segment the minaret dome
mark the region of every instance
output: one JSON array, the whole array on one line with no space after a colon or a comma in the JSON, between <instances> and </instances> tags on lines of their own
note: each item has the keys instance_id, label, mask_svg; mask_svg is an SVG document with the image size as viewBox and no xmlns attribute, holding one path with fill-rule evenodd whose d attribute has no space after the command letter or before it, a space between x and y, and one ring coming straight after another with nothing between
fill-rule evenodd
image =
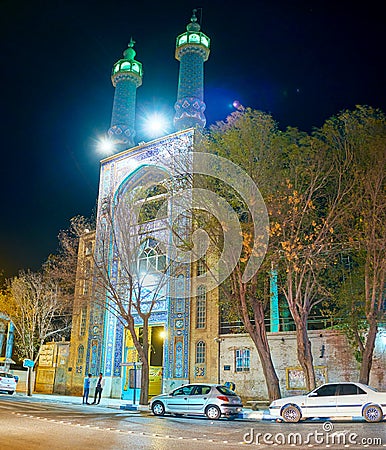
<instances>
[{"instance_id":1,"label":"minaret dome","mask_svg":"<svg viewBox=\"0 0 386 450\"><path fill-rule=\"evenodd\" d=\"M142 64L134 59L136 55L134 48L135 41L131 39L126 50L123 53L124 58L119 60L114 64L111 77L112 83L115 88L114 100L110 127L108 131L109 138L119 145L123 150L134 146L135 128L136 92L137 88L141 86L143 73Z\"/></svg>"},{"instance_id":2,"label":"minaret dome","mask_svg":"<svg viewBox=\"0 0 386 450\"><path fill-rule=\"evenodd\" d=\"M210 51L210 39L200 29L196 16L196 11L194 8L191 22L186 26L186 31L177 37L175 56L180 63L177 99L175 106L175 113L174 122L176 130L182 130L193 126L204 127L206 123L206 119L204 113L206 106L204 102L204 62L208 59Z\"/></svg>"}]
</instances>

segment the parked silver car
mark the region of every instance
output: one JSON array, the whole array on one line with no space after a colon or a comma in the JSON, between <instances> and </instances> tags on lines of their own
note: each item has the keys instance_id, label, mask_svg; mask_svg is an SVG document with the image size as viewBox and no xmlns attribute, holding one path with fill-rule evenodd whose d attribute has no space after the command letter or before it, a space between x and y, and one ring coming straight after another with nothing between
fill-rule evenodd
<instances>
[{"instance_id":1,"label":"parked silver car","mask_svg":"<svg viewBox=\"0 0 386 450\"><path fill-rule=\"evenodd\" d=\"M232 391L224 386L216 384L188 384L175 389L168 394L163 394L153 397L150 402L150 408L154 415L159 416L169 413L176 415L205 415L210 419L214 420L218 419L223 415L229 418L235 418L242 409L241 399Z\"/></svg>"},{"instance_id":2,"label":"parked silver car","mask_svg":"<svg viewBox=\"0 0 386 450\"><path fill-rule=\"evenodd\" d=\"M0 391L4 391L11 395L15 392L16 388L16 381L13 375L12 374L7 372L1 371L0 374Z\"/></svg>"}]
</instances>

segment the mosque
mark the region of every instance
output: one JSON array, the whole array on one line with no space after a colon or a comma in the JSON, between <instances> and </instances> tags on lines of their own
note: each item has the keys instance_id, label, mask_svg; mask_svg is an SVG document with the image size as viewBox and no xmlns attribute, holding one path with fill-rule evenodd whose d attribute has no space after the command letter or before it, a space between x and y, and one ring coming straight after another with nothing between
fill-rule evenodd
<instances>
[{"instance_id":1,"label":"mosque","mask_svg":"<svg viewBox=\"0 0 386 450\"><path fill-rule=\"evenodd\" d=\"M176 38L175 56L179 63L178 90L174 117L175 133L146 143L135 144L136 91L142 84L143 72L142 65L136 58L133 39L112 69L111 79L115 90L111 121L108 135L118 152L101 161L96 230L85 232L80 240L73 320L66 381L66 392L81 396L84 378L89 372L95 376L102 372L106 381L104 396L123 399L134 402L138 399L139 377L141 366L131 335L116 315L95 301L95 266L102 253L107 260L110 274L116 280L121 270L112 249L105 255L103 236L113 235L107 216L110 206L124 202L133 191L146 187L146 216L142 222L139 263L147 267L150 262L160 269L165 262L165 251L157 243L171 238L171 231L151 206L174 192L181 179L181 171L189 168L188 159L182 158L194 150L200 129L206 125L204 94L204 64L210 55L210 38L203 33L194 12L184 32ZM244 397L263 398L267 396L262 368L255 348L249 336L243 333L232 333L221 323L217 289L211 289L199 258L195 263L183 264L158 292L149 320L149 351L150 373L149 395L155 395L189 382L234 382L238 393ZM310 330L318 381L332 381L341 377L340 368L345 366L345 378L355 378L358 368L344 336L335 330ZM269 342L283 394L290 394L302 389L301 370L297 365L295 332L274 322L270 324ZM385 356L385 337L380 336L374 366L374 377L381 377ZM166 190L152 189L152 183L157 184L166 170L167 174ZM178 204L175 211L167 210L166 217L175 218L179 216ZM134 314L135 325L140 334L142 321L139 315ZM380 387L381 381L377 378L373 384ZM183 226L191 226L188 217Z\"/></svg>"},{"instance_id":2,"label":"mosque","mask_svg":"<svg viewBox=\"0 0 386 450\"><path fill-rule=\"evenodd\" d=\"M175 56L180 63L178 89L174 120L176 132L151 142L135 145L135 126L136 90L142 83L143 65L135 59L134 41L131 40L121 59L114 64L111 77L115 90L109 138L120 152L101 161L99 194L96 232L85 233L80 242L78 277L69 363L71 367L70 383L72 392L81 392L85 374L102 372L106 380L106 388L112 397L133 400L139 379L140 364L130 334L111 312L96 305L89 307L83 298L96 293L92 284L95 256L99 254L102 231L106 224L106 205L124 198L127 193L145 185L151 190L152 181L157 175L153 169L161 165L169 170L168 177L175 181L180 174L181 168L175 167L176 155L187 154L194 148L196 129L206 125L204 95L204 62L208 59L210 51L210 38L202 32L194 11L185 31L177 37ZM204 279L199 285L191 283L191 270L197 271L197 265L185 264L160 292L150 318L150 379L149 394L153 395L188 382L192 377L204 382L216 381L218 372L218 347L215 341L219 334L217 293L207 292ZM143 265L149 257L158 264L162 263L164 256L156 243L169 232L158 218L149 215L142 230L141 256ZM156 201L168 194L157 192ZM154 204L154 198L147 196L147 203ZM140 330L141 320L137 315L136 322ZM111 260L111 271L118 270Z\"/></svg>"}]
</instances>

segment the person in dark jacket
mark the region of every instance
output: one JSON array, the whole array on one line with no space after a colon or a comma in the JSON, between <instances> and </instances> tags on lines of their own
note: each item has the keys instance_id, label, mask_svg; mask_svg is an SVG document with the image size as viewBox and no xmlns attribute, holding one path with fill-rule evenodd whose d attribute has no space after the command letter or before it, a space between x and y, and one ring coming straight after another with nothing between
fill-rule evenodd
<instances>
[{"instance_id":1,"label":"person in dark jacket","mask_svg":"<svg viewBox=\"0 0 386 450\"><path fill-rule=\"evenodd\" d=\"M98 378L95 390L95 394L93 403L91 404L99 404L101 399L102 392L105 384L105 380L102 373L100 373ZM98 400L97 402L97 398L98 396Z\"/></svg>"}]
</instances>

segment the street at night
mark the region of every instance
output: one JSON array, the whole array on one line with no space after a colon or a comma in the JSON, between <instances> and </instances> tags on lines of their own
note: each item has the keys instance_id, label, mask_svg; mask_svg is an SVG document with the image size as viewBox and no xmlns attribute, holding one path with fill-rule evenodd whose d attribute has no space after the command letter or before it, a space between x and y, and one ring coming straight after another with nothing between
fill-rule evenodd
<instances>
[{"instance_id":1,"label":"street at night","mask_svg":"<svg viewBox=\"0 0 386 450\"><path fill-rule=\"evenodd\" d=\"M278 423L271 421L237 419L233 421L225 419L211 421L205 418L179 417L167 416L155 417L148 413L121 410L102 406L86 406L53 402L42 402L38 399L18 395L13 397L7 396L0 396L1 447L14 450L25 449L138 449L199 449L206 448L221 449L243 448L250 446L265 449L274 447L285 448L330 448L334 449L353 448L386 448L386 435L384 423L374 424L347 421L331 422L333 428L329 432L323 421L309 421L298 424ZM284 438L286 444L280 444Z\"/></svg>"}]
</instances>

